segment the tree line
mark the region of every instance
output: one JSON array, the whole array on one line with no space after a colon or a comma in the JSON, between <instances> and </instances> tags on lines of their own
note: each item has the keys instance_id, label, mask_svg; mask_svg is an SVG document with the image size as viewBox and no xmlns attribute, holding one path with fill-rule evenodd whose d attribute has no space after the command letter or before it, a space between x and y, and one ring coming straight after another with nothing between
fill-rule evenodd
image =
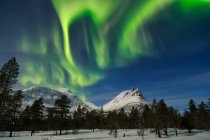
<instances>
[{"instance_id":1,"label":"tree line","mask_svg":"<svg viewBox=\"0 0 210 140\"><path fill-rule=\"evenodd\" d=\"M110 133L117 137L117 133L118 129L137 129L137 134L143 138L144 138L144 130L150 128L152 133L155 133L159 138L163 135L168 135L168 128L173 128L176 136L178 135L178 129L187 129L190 134L193 129L208 130L210 129L210 98L206 103L202 101L198 106L191 98L188 104L188 110L180 114L179 111L168 105L162 99L158 101L154 99L151 105L143 105L139 107L133 107L130 112L127 112L123 109L106 112L103 111L103 107L99 110L88 111L83 107L79 105L77 109L73 112L69 111L71 107L70 104L71 100L65 95L61 96L60 98L55 100L54 107L48 108L44 106L44 102L42 98L35 100L31 106L22 107L22 100L23 96L21 90L13 90L14 85L16 84L19 71L19 66L15 58L11 58L8 62L4 64L0 70L0 131L9 131L11 138L13 131L31 131L31 136L35 131L46 130L53 130L57 134L62 135L64 131L71 130L75 134L77 134L79 129L90 129L94 132L95 129L106 129L110 130Z\"/></svg>"}]
</instances>

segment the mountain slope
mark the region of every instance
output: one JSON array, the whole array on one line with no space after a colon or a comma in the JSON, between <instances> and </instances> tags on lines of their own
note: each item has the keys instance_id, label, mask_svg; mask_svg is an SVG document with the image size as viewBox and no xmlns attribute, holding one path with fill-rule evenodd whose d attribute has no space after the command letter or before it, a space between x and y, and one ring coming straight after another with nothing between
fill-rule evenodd
<instances>
[{"instance_id":1,"label":"mountain slope","mask_svg":"<svg viewBox=\"0 0 210 140\"><path fill-rule=\"evenodd\" d=\"M87 101L81 101L77 96L73 95L73 94L69 89L65 88L54 89L43 87L30 87L32 88L24 89L23 92L23 97L24 95L23 102L23 107L27 106L28 105L32 105L32 104L36 99L43 98L44 103L45 107L53 107L56 99L60 98L62 95L66 95L71 101L70 104L71 108L70 111L72 112L77 109L77 108L79 105L90 111L94 109L98 109L98 107L94 105L94 104Z\"/></svg>"},{"instance_id":2,"label":"mountain slope","mask_svg":"<svg viewBox=\"0 0 210 140\"><path fill-rule=\"evenodd\" d=\"M129 90L127 90L122 92L118 95L112 100L104 105L103 107L104 111L108 112L106 111L118 110L122 108L124 108L125 112L131 112L129 111L133 108L131 107L140 107L146 104L149 104L149 102L145 100L145 99L142 94L137 90L139 89L135 89L133 88Z\"/></svg>"}]
</instances>

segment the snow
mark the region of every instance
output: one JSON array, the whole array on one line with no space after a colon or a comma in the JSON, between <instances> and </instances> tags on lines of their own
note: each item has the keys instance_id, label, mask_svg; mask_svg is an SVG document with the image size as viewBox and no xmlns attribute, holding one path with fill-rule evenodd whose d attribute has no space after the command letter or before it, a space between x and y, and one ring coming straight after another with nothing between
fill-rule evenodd
<instances>
[{"instance_id":1,"label":"snow","mask_svg":"<svg viewBox=\"0 0 210 140\"><path fill-rule=\"evenodd\" d=\"M60 92L67 93L65 92L71 93L71 91L67 88L57 88L59 89L54 89Z\"/></svg>"},{"instance_id":2,"label":"snow","mask_svg":"<svg viewBox=\"0 0 210 140\"><path fill-rule=\"evenodd\" d=\"M98 107L92 103L87 101L84 101L82 102L91 108L95 110L99 110L99 107Z\"/></svg>"},{"instance_id":3,"label":"snow","mask_svg":"<svg viewBox=\"0 0 210 140\"><path fill-rule=\"evenodd\" d=\"M67 95L67 96L71 101L71 107L70 111L72 112L76 110L79 104L81 107L85 107L86 109L90 111L94 109L98 111L100 107L98 107L92 103L87 101L82 101L67 88L55 88L57 89L42 87L30 87L32 88L25 89L23 93L24 97L23 102L23 107L24 109L26 105L31 105L34 101L35 100L40 98L40 97L44 99L44 105L47 107L53 107L55 100L63 95ZM114 110L118 110L122 108L124 108L125 112L130 112L130 111L133 106L135 107L139 107L146 104L149 104L149 102L145 100L145 99L141 93L137 89L131 88L133 89L127 90L122 92L112 100L103 106L104 111L106 112Z\"/></svg>"},{"instance_id":4,"label":"snow","mask_svg":"<svg viewBox=\"0 0 210 140\"><path fill-rule=\"evenodd\" d=\"M83 140L87 139L91 140L95 139L96 140L98 139L103 140L116 140L120 139L127 140L134 140L143 139L137 135L137 130L133 129L135 130L128 129L124 130L120 129L122 130L118 130L118 137L114 139L114 135L110 135L108 130L95 130L95 132L93 132L90 130L79 130L79 132L77 135L73 135L71 131L68 131L69 134L67 135L56 136L55 134L56 133L51 131L45 132L36 133L34 136L30 136L30 132L16 132L14 133L14 137L10 138L8 137L9 133L7 132L0 132L0 139L3 140ZM168 137L159 138L153 133L149 133L149 130L145 130L145 139L150 140L155 140L159 139L168 140L210 140L210 132L203 132L196 130L194 130L192 134L188 135L187 130L181 130L177 131L179 132L177 137L175 136L173 131L170 131ZM123 137L123 135L125 132L125 137ZM65 131L62 132L65 133Z\"/></svg>"},{"instance_id":5,"label":"snow","mask_svg":"<svg viewBox=\"0 0 210 140\"><path fill-rule=\"evenodd\" d=\"M37 86L33 87L23 90L23 94L24 98L23 99L23 104L22 108L24 109L27 105L32 105L35 99L43 98L44 106L47 107L53 107L56 99L60 98L63 95L65 95L71 100L70 105L71 107L70 112L74 112L78 107L80 105L90 111L94 109L98 109L98 107L94 105L94 104L87 101L84 102L81 100L76 96L67 88L58 88L56 89L44 87L35 87Z\"/></svg>"},{"instance_id":6,"label":"snow","mask_svg":"<svg viewBox=\"0 0 210 140\"><path fill-rule=\"evenodd\" d=\"M148 104L150 103L146 101L143 96L138 90L139 89L130 89L132 90L127 90L122 92L118 95L112 100L103 106L104 111L108 111L117 110L124 107L129 105L130 106L136 106Z\"/></svg>"},{"instance_id":7,"label":"snow","mask_svg":"<svg viewBox=\"0 0 210 140\"><path fill-rule=\"evenodd\" d=\"M34 89L35 88L37 87L35 86L33 86L22 90L23 92Z\"/></svg>"}]
</instances>

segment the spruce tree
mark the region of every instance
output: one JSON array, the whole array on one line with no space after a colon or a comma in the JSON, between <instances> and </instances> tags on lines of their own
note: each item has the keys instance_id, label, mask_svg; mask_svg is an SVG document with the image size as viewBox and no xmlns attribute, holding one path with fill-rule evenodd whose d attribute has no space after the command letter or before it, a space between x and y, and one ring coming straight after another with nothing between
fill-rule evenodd
<instances>
[{"instance_id":1,"label":"spruce tree","mask_svg":"<svg viewBox=\"0 0 210 140\"><path fill-rule=\"evenodd\" d=\"M22 129L25 130L29 130L29 129L31 122L31 107L28 105L27 105L20 115L20 117L22 124Z\"/></svg>"},{"instance_id":2,"label":"spruce tree","mask_svg":"<svg viewBox=\"0 0 210 140\"><path fill-rule=\"evenodd\" d=\"M19 64L17 63L15 58L10 58L8 62L4 64L0 71L0 118L2 118L5 113L6 113L8 108L7 107L7 103L9 102L11 95L13 91L12 90L13 85L17 82L17 78L19 73Z\"/></svg>"},{"instance_id":3,"label":"spruce tree","mask_svg":"<svg viewBox=\"0 0 210 140\"><path fill-rule=\"evenodd\" d=\"M210 127L210 99L208 99L208 104L207 108L208 116L207 123L208 121L207 125L208 127L207 128L209 131Z\"/></svg>"},{"instance_id":4,"label":"spruce tree","mask_svg":"<svg viewBox=\"0 0 210 140\"><path fill-rule=\"evenodd\" d=\"M167 125L168 122L167 117L167 105L166 105L164 100L162 99L158 102L157 107L157 114L158 128L158 134L160 138L160 129L164 129L165 134L166 136L168 135L167 130L168 126L167 128L168 123Z\"/></svg>"},{"instance_id":5,"label":"spruce tree","mask_svg":"<svg viewBox=\"0 0 210 140\"><path fill-rule=\"evenodd\" d=\"M145 105L142 113L142 117L144 125L148 127L152 127L151 121L152 119L152 111L148 105Z\"/></svg>"},{"instance_id":6,"label":"spruce tree","mask_svg":"<svg viewBox=\"0 0 210 140\"><path fill-rule=\"evenodd\" d=\"M117 128L118 130L117 117L118 117L117 112L116 110L112 110L114 111L109 111L109 112L106 119L107 121L107 126L109 130L110 128L110 133L108 134L112 134L114 129L114 136L117 137Z\"/></svg>"},{"instance_id":7,"label":"spruce tree","mask_svg":"<svg viewBox=\"0 0 210 140\"><path fill-rule=\"evenodd\" d=\"M179 121L179 117L180 117L177 110L176 111L173 107L169 107L168 110L168 116L167 114L168 118L168 122L169 126L170 127L175 129L175 135L178 136L178 132L177 132Z\"/></svg>"},{"instance_id":8,"label":"spruce tree","mask_svg":"<svg viewBox=\"0 0 210 140\"><path fill-rule=\"evenodd\" d=\"M156 135L158 135L158 122L157 118L158 120L157 115L157 102L155 98L154 97L152 104L152 116L151 123L152 121L152 126L155 130Z\"/></svg>"},{"instance_id":9,"label":"spruce tree","mask_svg":"<svg viewBox=\"0 0 210 140\"><path fill-rule=\"evenodd\" d=\"M136 109L138 108L132 107L129 118L129 120L131 123L130 124L130 128L138 128L139 114L138 110Z\"/></svg>"},{"instance_id":10,"label":"spruce tree","mask_svg":"<svg viewBox=\"0 0 210 140\"><path fill-rule=\"evenodd\" d=\"M75 110L73 115L74 125L75 130L77 130L83 127L84 126L85 118L85 109L83 108L81 108L80 104L77 109L78 110Z\"/></svg>"},{"instance_id":11,"label":"spruce tree","mask_svg":"<svg viewBox=\"0 0 210 140\"><path fill-rule=\"evenodd\" d=\"M88 110L86 113L86 120L85 118L86 122L86 126L88 129L92 129L93 133L94 131L99 124L98 121L99 123L98 119L99 121L99 116L96 110L92 110L92 111L89 112Z\"/></svg>"},{"instance_id":12,"label":"spruce tree","mask_svg":"<svg viewBox=\"0 0 210 140\"><path fill-rule=\"evenodd\" d=\"M188 104L189 108L188 107L189 111L189 122L191 127L193 128L197 128L197 110L196 105L194 101L195 100L190 99Z\"/></svg>"},{"instance_id":13,"label":"spruce tree","mask_svg":"<svg viewBox=\"0 0 210 140\"><path fill-rule=\"evenodd\" d=\"M10 130L10 137L12 137L12 133L15 125L17 125L17 120L20 113L20 108L22 104L22 99L23 97L22 92L23 91L19 90L15 92L14 95L13 94L10 98L10 100L7 107L8 109L6 115L7 113L6 117L7 116L9 120Z\"/></svg>"},{"instance_id":14,"label":"spruce tree","mask_svg":"<svg viewBox=\"0 0 210 140\"><path fill-rule=\"evenodd\" d=\"M198 119L198 126L200 129L207 130L208 126L208 123L205 122L208 120L208 113L206 108L206 104L202 101L201 102L198 106L198 117L197 115Z\"/></svg>"},{"instance_id":15,"label":"spruce tree","mask_svg":"<svg viewBox=\"0 0 210 140\"><path fill-rule=\"evenodd\" d=\"M35 100L31 107L31 137L32 135L36 130L40 129L40 127L42 120L44 116L43 111L44 111L44 107L45 107L43 104L43 99L41 98L37 99L39 100Z\"/></svg>"},{"instance_id":16,"label":"spruce tree","mask_svg":"<svg viewBox=\"0 0 210 140\"><path fill-rule=\"evenodd\" d=\"M191 120L190 112L189 111L185 111L184 116L183 125L184 123L184 128L188 129L188 133L190 134L193 127Z\"/></svg>"},{"instance_id":17,"label":"spruce tree","mask_svg":"<svg viewBox=\"0 0 210 140\"><path fill-rule=\"evenodd\" d=\"M56 112L55 108L47 108L47 124L49 129L52 130L57 130L58 126L57 128L58 122L56 120L57 116L56 118Z\"/></svg>"},{"instance_id":18,"label":"spruce tree","mask_svg":"<svg viewBox=\"0 0 210 140\"><path fill-rule=\"evenodd\" d=\"M62 131L64 128L66 124L65 123L67 120L70 107L70 101L66 95L62 95L64 96L61 96L61 98L56 100L55 103L55 108L57 116L58 116L59 122L60 135L62 135Z\"/></svg>"},{"instance_id":19,"label":"spruce tree","mask_svg":"<svg viewBox=\"0 0 210 140\"><path fill-rule=\"evenodd\" d=\"M128 117L123 108L121 108L118 114L118 118L117 116L118 119L117 119L119 127L119 128L124 129L125 129L127 125L127 121Z\"/></svg>"},{"instance_id":20,"label":"spruce tree","mask_svg":"<svg viewBox=\"0 0 210 140\"><path fill-rule=\"evenodd\" d=\"M103 106L102 106L99 111L99 128L102 129L104 128L105 124L105 117L104 113Z\"/></svg>"}]
</instances>

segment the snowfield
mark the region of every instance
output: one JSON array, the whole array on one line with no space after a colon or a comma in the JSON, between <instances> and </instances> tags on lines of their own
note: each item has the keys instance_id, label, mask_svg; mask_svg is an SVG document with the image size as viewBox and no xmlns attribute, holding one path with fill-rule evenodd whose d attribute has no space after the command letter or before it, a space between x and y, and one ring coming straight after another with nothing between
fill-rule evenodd
<instances>
[{"instance_id":1,"label":"snowfield","mask_svg":"<svg viewBox=\"0 0 210 140\"><path fill-rule=\"evenodd\" d=\"M110 135L108 130L95 130L95 133L90 130L80 130L78 134L76 135L72 134L72 130L67 132L68 134L66 135L56 136L54 131L45 132L41 132L37 133L33 136L30 136L30 132L15 132L12 138L8 138L9 133L7 132L0 132L0 140L99 140L97 139L104 140L114 140L118 139L131 140L142 140L142 137L137 136L137 130L133 130L129 129L124 130L120 129L122 130L118 130L118 137L114 139L114 134ZM145 132L145 137L143 137L147 140L155 140L159 139L168 140L210 140L210 132L204 132L196 130L192 131L192 134L188 135L187 130L179 130L179 135L176 137L173 130L169 130L169 136L167 137L163 136L162 138L158 138L154 133L150 133L148 129ZM63 133L67 133L64 130ZM123 136L125 132L125 137L123 137Z\"/></svg>"}]
</instances>

